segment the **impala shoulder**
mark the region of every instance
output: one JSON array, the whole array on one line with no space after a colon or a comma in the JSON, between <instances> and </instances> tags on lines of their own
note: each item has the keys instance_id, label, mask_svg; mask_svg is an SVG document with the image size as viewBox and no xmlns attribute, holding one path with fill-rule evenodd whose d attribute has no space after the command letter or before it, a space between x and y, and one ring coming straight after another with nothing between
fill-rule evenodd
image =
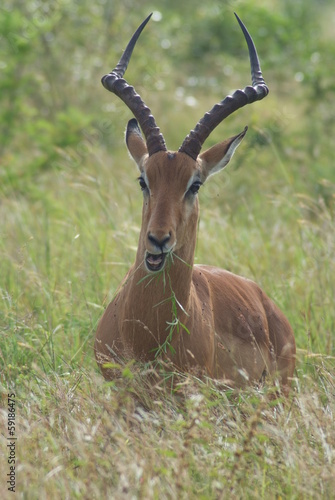
<instances>
[{"instance_id":1,"label":"impala shoulder","mask_svg":"<svg viewBox=\"0 0 335 500\"><path fill-rule=\"evenodd\" d=\"M232 296L236 298L239 297L248 302L253 303L257 302L260 305L268 305L269 299L257 283L252 280L235 274L229 271L214 266L199 265L194 266L195 276L193 279L194 282L199 276L206 280L207 286L215 294L226 298Z\"/></svg>"},{"instance_id":2,"label":"impala shoulder","mask_svg":"<svg viewBox=\"0 0 335 500\"><path fill-rule=\"evenodd\" d=\"M249 279L235 274L230 271L220 268L214 266L204 265L199 264L194 266L194 272L198 274L202 274L207 277L210 281L215 280L243 283L244 284L249 284L259 288L257 284L253 281Z\"/></svg>"}]
</instances>

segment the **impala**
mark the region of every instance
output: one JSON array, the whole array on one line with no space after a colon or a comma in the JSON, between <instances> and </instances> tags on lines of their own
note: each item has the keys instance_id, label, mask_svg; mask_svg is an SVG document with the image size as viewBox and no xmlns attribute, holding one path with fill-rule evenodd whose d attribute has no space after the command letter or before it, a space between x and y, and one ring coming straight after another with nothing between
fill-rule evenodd
<instances>
[{"instance_id":1,"label":"impala","mask_svg":"<svg viewBox=\"0 0 335 500\"><path fill-rule=\"evenodd\" d=\"M261 289L252 281L215 267L194 264L199 205L197 193L207 178L223 169L227 165L246 133L247 127L240 133L200 153L203 143L216 126L237 109L267 96L268 89L263 77L254 43L242 21L235 14L248 46L251 68L252 85L229 95L205 114L186 138L177 152L168 151L163 137L150 110L133 88L123 78L136 42L151 15L142 23L134 34L115 69L101 79L104 87L118 96L129 108L136 118L129 121L126 131L127 147L139 170L139 184L143 193L142 223L135 262L125 277L114 298L105 311L98 326L95 343L96 358L106 380L114 377L113 364L121 360L152 361L160 355L172 362L177 369L184 371L198 370L210 377L228 380L232 386L239 387L247 383L257 383L267 375L278 378L284 391L288 390L295 366L295 342L292 329L286 317ZM143 139L139 126L145 134Z\"/></svg>"}]
</instances>

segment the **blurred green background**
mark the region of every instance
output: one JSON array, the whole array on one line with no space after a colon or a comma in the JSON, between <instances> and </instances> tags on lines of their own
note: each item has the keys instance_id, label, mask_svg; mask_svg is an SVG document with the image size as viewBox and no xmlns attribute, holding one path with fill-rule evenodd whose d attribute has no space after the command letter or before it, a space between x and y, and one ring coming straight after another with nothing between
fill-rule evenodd
<instances>
[{"instance_id":1,"label":"blurred green background","mask_svg":"<svg viewBox=\"0 0 335 500\"><path fill-rule=\"evenodd\" d=\"M206 148L242 130L248 124L248 134L227 170L209 181L200 191L201 213L196 261L220 266L257 281L287 314L295 332L299 349L334 356L335 296L334 190L335 184L334 154L335 110L334 104L335 12L331 0L232 1L194 0L143 1L121 0L72 1L4 0L0 8L0 357L3 380L29 376L34 361L46 372L66 373L74 367L96 370L92 345L97 321L135 257L141 215L141 194L136 181L137 172L124 147L124 129L131 114L124 104L101 86L100 78L114 67L134 30L151 11L155 13L139 40L126 75L153 112L170 149L177 149L202 115L227 94L250 83L249 63L244 39L233 14L236 10L254 38L270 93L265 100L242 109L215 130L205 144Z\"/></svg>"}]
</instances>

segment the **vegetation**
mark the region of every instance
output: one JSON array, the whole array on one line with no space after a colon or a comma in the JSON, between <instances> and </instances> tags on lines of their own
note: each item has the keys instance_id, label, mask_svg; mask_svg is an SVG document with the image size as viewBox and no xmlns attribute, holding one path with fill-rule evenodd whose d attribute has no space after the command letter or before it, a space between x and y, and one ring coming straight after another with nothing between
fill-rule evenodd
<instances>
[{"instance_id":1,"label":"vegetation","mask_svg":"<svg viewBox=\"0 0 335 500\"><path fill-rule=\"evenodd\" d=\"M68 1L3 0L0 11L0 278L1 498L11 498L5 481L8 470L8 393L16 393L16 490L21 498L227 498L330 498L334 495L335 331L334 297L335 293L335 180L332 138L335 132L333 63L335 55L332 1L303 0L239 1L163 0L159 2L126 0ZM140 39L126 76L150 105L171 150L176 148L206 110L230 91L250 83L245 43L232 13L237 10L256 42L270 93L268 99L239 111L216 129L206 143L207 147L249 126L248 134L229 168L203 186L200 193L201 213L196 261L221 266L257 281L287 315L297 336L298 356L293 395L287 403L269 396L270 388L251 389L235 394L218 382L173 373L170 367L120 366L120 378L107 385L94 361L93 342L97 322L135 256L141 213L141 194L136 181L137 173L123 146L123 130L131 114L120 101L101 87L99 78L113 67L135 28L152 10L156 13Z\"/></svg>"}]
</instances>

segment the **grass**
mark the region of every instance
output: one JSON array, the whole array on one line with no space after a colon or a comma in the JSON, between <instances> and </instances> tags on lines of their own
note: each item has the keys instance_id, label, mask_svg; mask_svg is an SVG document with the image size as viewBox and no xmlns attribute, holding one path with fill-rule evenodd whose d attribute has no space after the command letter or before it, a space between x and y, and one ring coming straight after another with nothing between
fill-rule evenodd
<instances>
[{"instance_id":1,"label":"grass","mask_svg":"<svg viewBox=\"0 0 335 500\"><path fill-rule=\"evenodd\" d=\"M175 388L172 392L163 376L153 375L151 368L129 366L121 379L109 384L102 382L101 377L90 370L74 370L62 376L55 374L47 375L35 365L32 374L20 382L18 420L18 490L27 494L29 498L93 498L97 497L110 498L225 498L227 494L234 498L331 498L334 486L333 466L335 445L333 427L334 397L334 382L333 363L325 357L312 358L300 352L294 398L287 403L269 400L265 389L257 391L251 389L235 395L210 381L200 381L194 377L175 374Z\"/></svg>"},{"instance_id":2,"label":"grass","mask_svg":"<svg viewBox=\"0 0 335 500\"><path fill-rule=\"evenodd\" d=\"M14 112L29 110L29 121L10 121L10 148L2 145L0 226L0 413L1 429L0 474L1 498L11 498L4 481L8 468L7 393L16 392L17 490L19 498L332 498L334 489L335 314L333 305L335 293L334 177L331 140L334 126L330 112L331 82L327 64L299 51L298 67L281 70L286 47L283 41L272 56L263 38L271 92L267 100L242 110L212 134L206 147L249 126L248 134L226 171L209 180L200 190L201 215L195 261L220 266L257 281L287 315L295 332L298 349L297 369L290 401L275 401L270 387L233 392L216 382L176 373L165 365L158 369L133 363L120 367L120 378L108 384L103 380L94 360L93 345L96 324L135 257L141 218L141 195L136 179L136 168L128 158L121 134L130 115L113 96L96 91L96 74L83 79L80 93L65 60L66 90L54 75L52 113L49 117L45 94L19 91ZM211 18L202 2L196 3L193 18L176 39L180 19L176 17L177 6L161 8L169 22L154 25L143 43L146 48L163 36L172 39L171 61L167 50L154 56L150 66L140 49L129 75L136 82L140 73L150 75L140 90L153 109L170 147L176 148L204 111L216 101L227 79L217 61L202 69L216 79L208 89L202 80L190 84L181 69L187 61L188 75L198 74L199 66L186 42L197 21L209 24L202 37L210 30ZM99 16L90 8L90 29L84 32L88 39L73 40L78 28L66 36L71 17L62 17L64 26L61 48L77 44L76 58L79 74L88 64L83 55L90 53L91 66L100 76L101 38L94 44L93 35L105 33ZM41 43L25 54L30 65L37 70L39 86L51 79L52 61L63 57L55 44L44 69ZM235 69L227 86L239 86L247 73L225 52L224 63ZM126 8L120 5L112 27L121 34ZM294 80L294 74L304 63L308 70L303 84ZM332 60L321 34L318 49L325 61ZM24 58L20 51L11 54L24 72ZM270 23L272 14L264 4L260 12ZM57 35L61 27L40 25L39 30L49 29ZM198 104L190 108L184 99L191 94ZM56 1L54 16L58 24L58 9L69 8ZM35 127L33 118L36 109L43 115ZM239 4L251 12L255 7L246 1ZM327 5L320 19L327 23ZM139 12L132 12L135 26ZM303 39L299 30L294 39ZM84 14L77 22L86 23Z\"/></svg>"}]
</instances>

